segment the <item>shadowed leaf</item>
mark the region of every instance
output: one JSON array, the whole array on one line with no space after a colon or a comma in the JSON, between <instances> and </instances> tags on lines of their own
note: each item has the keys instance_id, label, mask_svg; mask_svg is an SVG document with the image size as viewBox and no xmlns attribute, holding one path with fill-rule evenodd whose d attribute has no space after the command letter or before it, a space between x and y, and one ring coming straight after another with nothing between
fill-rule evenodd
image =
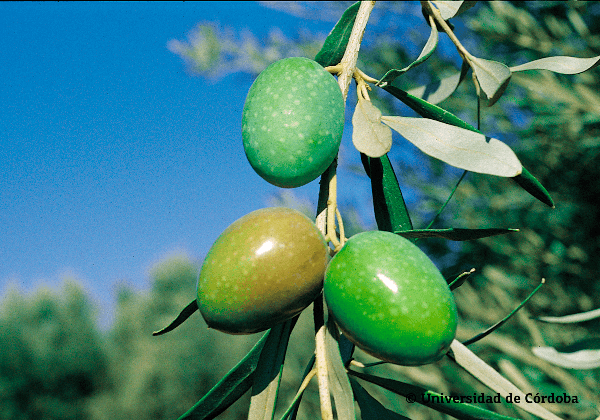
<instances>
[{"instance_id":1,"label":"shadowed leaf","mask_svg":"<svg viewBox=\"0 0 600 420\"><path fill-rule=\"evenodd\" d=\"M424 100L432 104L438 104L451 95L457 88L464 79L469 69L468 63L464 62L461 68L461 71L446 77L436 82L408 90L407 93L411 95Z\"/></svg>"},{"instance_id":2,"label":"shadowed leaf","mask_svg":"<svg viewBox=\"0 0 600 420\"><path fill-rule=\"evenodd\" d=\"M447 228L445 229L416 229L408 231L393 232L407 238L428 238L437 237L457 241L473 240L488 237L520 231L518 229L504 228L465 229L461 228Z\"/></svg>"},{"instance_id":3,"label":"shadowed leaf","mask_svg":"<svg viewBox=\"0 0 600 420\"><path fill-rule=\"evenodd\" d=\"M495 420L517 420L513 418L497 414L493 412L473 405L453 401L448 395L446 400L443 395L418 386L413 385L398 381L349 370L348 373L351 375L379 386L383 388L405 397L413 402L419 403L441 412L463 420L480 420L484 419Z\"/></svg>"},{"instance_id":4,"label":"shadowed leaf","mask_svg":"<svg viewBox=\"0 0 600 420\"><path fill-rule=\"evenodd\" d=\"M254 378L254 373L260 357L262 349L269 336L270 331L265 334L242 360L233 368L201 399L189 410L177 420L204 420L213 419L224 411L241 397L251 388Z\"/></svg>"},{"instance_id":5,"label":"shadowed leaf","mask_svg":"<svg viewBox=\"0 0 600 420\"><path fill-rule=\"evenodd\" d=\"M471 56L472 68L482 89L488 98L488 106L492 106L502 95L508 85L512 74L510 69L505 65L495 61L487 60Z\"/></svg>"}]
</instances>

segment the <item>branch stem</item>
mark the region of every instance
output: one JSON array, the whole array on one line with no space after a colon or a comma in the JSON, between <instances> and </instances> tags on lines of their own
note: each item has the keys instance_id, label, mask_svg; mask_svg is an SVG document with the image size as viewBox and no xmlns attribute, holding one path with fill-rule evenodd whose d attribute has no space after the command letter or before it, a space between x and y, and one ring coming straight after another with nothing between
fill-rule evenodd
<instances>
[{"instance_id":1,"label":"branch stem","mask_svg":"<svg viewBox=\"0 0 600 420\"><path fill-rule=\"evenodd\" d=\"M338 84L343 95L345 104L352 78L355 73L360 46L368 20L375 3L374 1L362 1L360 5L344 55L339 65L333 67L338 71ZM338 240L335 228L335 220L337 215L341 227L342 223L337 204L337 180L335 162L325 173L329 182L322 178L321 183L321 188L328 188L327 208L320 212L317 217L316 224L326 238L332 242L336 251L342 248L345 241L344 233L341 234L342 243ZM333 412L329 387L325 338L325 325L320 325L315 335L316 345L315 351L317 376L322 419L327 420L333 420Z\"/></svg>"}]
</instances>

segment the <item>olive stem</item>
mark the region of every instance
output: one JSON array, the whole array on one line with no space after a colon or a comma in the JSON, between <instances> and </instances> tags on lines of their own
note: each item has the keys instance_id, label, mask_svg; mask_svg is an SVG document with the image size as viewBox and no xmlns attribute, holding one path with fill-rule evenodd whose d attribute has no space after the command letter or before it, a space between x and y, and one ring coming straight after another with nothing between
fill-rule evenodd
<instances>
[{"instance_id":1,"label":"olive stem","mask_svg":"<svg viewBox=\"0 0 600 420\"><path fill-rule=\"evenodd\" d=\"M318 383L321 411L322 420L333 420L333 413L329 389L327 364L325 342L326 325L322 325L317 332L315 337L316 343L316 371Z\"/></svg>"},{"instance_id":2,"label":"olive stem","mask_svg":"<svg viewBox=\"0 0 600 420\"><path fill-rule=\"evenodd\" d=\"M355 72L359 49L370 14L374 7L375 1L362 1L359 8L344 55L338 66L341 66L341 70L338 74L338 84L342 92L345 104L347 96L352 78ZM321 325L318 329L315 336L316 345L315 352L317 376L322 419L327 420L333 420L333 413L329 388L326 350L325 343L325 325ZM316 223L319 229L323 232L326 239L332 242L337 251L346 240L342 234L342 243L338 241L335 229L335 218L337 213L340 227L342 223L337 206L337 183L336 168L332 165L327 172L329 177L327 207L317 217Z\"/></svg>"},{"instance_id":3,"label":"olive stem","mask_svg":"<svg viewBox=\"0 0 600 420\"><path fill-rule=\"evenodd\" d=\"M422 6L426 9L429 14L429 18L430 24L435 24L436 21L439 24L452 41L456 47L463 60L467 62L472 69L473 67L473 63L472 61L475 57L471 54L467 50L456 36L448 24L443 18L439 10L432 5L430 1L421 1ZM475 72L473 70L472 77L479 98L480 93L480 86ZM431 18L433 18L433 23L431 19Z\"/></svg>"},{"instance_id":4,"label":"olive stem","mask_svg":"<svg viewBox=\"0 0 600 420\"><path fill-rule=\"evenodd\" d=\"M358 11L348 43L343 57L340 63L342 70L338 77L338 84L339 84L343 94L344 100L346 99L351 81L355 71L358 54L364 33L370 14L373 9L375 2L373 1L362 1Z\"/></svg>"}]
</instances>

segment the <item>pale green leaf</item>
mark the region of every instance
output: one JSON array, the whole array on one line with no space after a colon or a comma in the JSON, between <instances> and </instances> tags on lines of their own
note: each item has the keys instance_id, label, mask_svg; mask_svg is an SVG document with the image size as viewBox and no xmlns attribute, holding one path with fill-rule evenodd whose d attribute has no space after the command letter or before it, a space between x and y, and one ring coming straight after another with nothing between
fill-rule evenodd
<instances>
[{"instance_id":1,"label":"pale green leaf","mask_svg":"<svg viewBox=\"0 0 600 420\"><path fill-rule=\"evenodd\" d=\"M392 133L389 127L381 123L382 114L379 109L373 105L370 101L364 100L358 100L352 120L353 128L352 141L357 150L366 155L375 158L380 157L385 154L391 149L392 141Z\"/></svg>"},{"instance_id":2,"label":"pale green leaf","mask_svg":"<svg viewBox=\"0 0 600 420\"><path fill-rule=\"evenodd\" d=\"M532 350L533 354L540 358L560 367L571 369L593 369L600 368L600 349L593 349L581 350L570 353L562 353L551 347L533 347Z\"/></svg>"},{"instance_id":3,"label":"pale green leaf","mask_svg":"<svg viewBox=\"0 0 600 420\"><path fill-rule=\"evenodd\" d=\"M454 339L451 345L452 358L462 367L485 385L505 398L510 395L514 398L516 396L520 397L519 402L515 402L515 405L530 413L547 420L560 420L560 418L536 403L530 403L526 402L526 395L522 391L492 368L488 365L465 346Z\"/></svg>"},{"instance_id":4,"label":"pale green leaf","mask_svg":"<svg viewBox=\"0 0 600 420\"><path fill-rule=\"evenodd\" d=\"M331 393L335 402L338 420L355 420L356 417L355 412L353 391L342 359L338 342L339 337L339 333L331 317L327 323L327 327L325 335L325 340L327 363L327 367Z\"/></svg>"},{"instance_id":5,"label":"pale green leaf","mask_svg":"<svg viewBox=\"0 0 600 420\"><path fill-rule=\"evenodd\" d=\"M587 321L595 319L600 318L600 309L596 309L591 311L575 314L559 317L539 317L535 319L543 322L552 323L560 323L564 324L569 323L575 323Z\"/></svg>"},{"instance_id":6,"label":"pale green leaf","mask_svg":"<svg viewBox=\"0 0 600 420\"><path fill-rule=\"evenodd\" d=\"M505 65L495 61L487 60L475 57L471 57L472 68L479 82L481 88L488 98L488 106L493 105L501 96L507 87L511 77L511 70Z\"/></svg>"},{"instance_id":7,"label":"pale green leaf","mask_svg":"<svg viewBox=\"0 0 600 420\"><path fill-rule=\"evenodd\" d=\"M482 134L433 120L422 118L394 117L383 116L381 120L425 153L456 167L470 171L506 177L514 177L522 172L522 166L519 160L512 150L505 143L493 138L489 138Z\"/></svg>"},{"instance_id":8,"label":"pale green leaf","mask_svg":"<svg viewBox=\"0 0 600 420\"><path fill-rule=\"evenodd\" d=\"M456 16L473 7L477 3L474 1L431 1L438 9L443 19L447 20Z\"/></svg>"},{"instance_id":9,"label":"pale green leaf","mask_svg":"<svg viewBox=\"0 0 600 420\"><path fill-rule=\"evenodd\" d=\"M547 70L558 73L567 74L577 74L593 68L600 64L600 56L589 58L583 58L564 56L556 56L552 57L547 57L509 68L511 72L530 70Z\"/></svg>"}]
</instances>

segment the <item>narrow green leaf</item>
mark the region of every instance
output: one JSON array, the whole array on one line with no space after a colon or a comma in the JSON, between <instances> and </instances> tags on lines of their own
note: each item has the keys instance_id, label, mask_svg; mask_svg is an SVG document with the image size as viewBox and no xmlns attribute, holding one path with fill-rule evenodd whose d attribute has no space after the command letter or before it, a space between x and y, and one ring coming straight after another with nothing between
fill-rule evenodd
<instances>
[{"instance_id":1,"label":"narrow green leaf","mask_svg":"<svg viewBox=\"0 0 600 420\"><path fill-rule=\"evenodd\" d=\"M441 412L463 420L481 420L485 419L494 420L517 420L513 418L497 414L493 412L467 403L455 402L452 396L446 396L426 389L421 387L398 381L349 370L349 374L393 392L404 397L412 403L419 403Z\"/></svg>"},{"instance_id":2,"label":"narrow green leaf","mask_svg":"<svg viewBox=\"0 0 600 420\"><path fill-rule=\"evenodd\" d=\"M360 6L360 1L347 8L326 39L322 48L315 57L315 61L322 65L323 67L332 66L338 64L342 59L351 34L358 10Z\"/></svg>"},{"instance_id":3,"label":"narrow green leaf","mask_svg":"<svg viewBox=\"0 0 600 420\"><path fill-rule=\"evenodd\" d=\"M345 335L341 334L338 340L339 347L342 360L344 365L347 366L352 359L353 354L355 346L352 342L347 339Z\"/></svg>"},{"instance_id":4,"label":"narrow green leaf","mask_svg":"<svg viewBox=\"0 0 600 420\"><path fill-rule=\"evenodd\" d=\"M596 309L591 311L575 314L559 317L550 317L546 316L535 318L536 320L549 323L555 323L562 324L583 322L591 320L600 318L600 309Z\"/></svg>"},{"instance_id":5,"label":"narrow green leaf","mask_svg":"<svg viewBox=\"0 0 600 420\"><path fill-rule=\"evenodd\" d=\"M400 100L422 117L434 120L451 125L479 133L481 133L469 124L453 114L436 105L414 96L397 87L388 85L383 89L395 97Z\"/></svg>"},{"instance_id":6,"label":"narrow green leaf","mask_svg":"<svg viewBox=\"0 0 600 420\"><path fill-rule=\"evenodd\" d=\"M303 392L296 393L297 394L284 414L282 415L281 420L296 420L297 411L303 395ZM310 360L305 369L304 373L302 377L302 383L312 370L315 363L316 357L314 353Z\"/></svg>"},{"instance_id":7,"label":"narrow green leaf","mask_svg":"<svg viewBox=\"0 0 600 420\"><path fill-rule=\"evenodd\" d=\"M569 369L593 369L600 368L600 339L586 339L569 346L566 350L552 347L533 347L532 351L534 355L551 363L558 366Z\"/></svg>"},{"instance_id":8,"label":"narrow green leaf","mask_svg":"<svg viewBox=\"0 0 600 420\"><path fill-rule=\"evenodd\" d=\"M427 226L426 229L430 229L440 215L444 210L447 205L456 191L458 187L464 178L468 171L463 171L462 175L461 176L453 189L444 203L438 211L434 217Z\"/></svg>"},{"instance_id":9,"label":"narrow green leaf","mask_svg":"<svg viewBox=\"0 0 600 420\"><path fill-rule=\"evenodd\" d=\"M353 127L352 140L354 145L358 151L370 157L380 157L385 154L391 149L392 141L392 130L381 122L381 111L369 101L360 99L357 104L353 115L352 122Z\"/></svg>"},{"instance_id":10,"label":"narrow green leaf","mask_svg":"<svg viewBox=\"0 0 600 420\"><path fill-rule=\"evenodd\" d=\"M512 74L510 69L505 65L495 61L487 60L475 57L471 57L472 68L482 89L488 98L488 106L492 106L503 94L510 80Z\"/></svg>"},{"instance_id":11,"label":"narrow green leaf","mask_svg":"<svg viewBox=\"0 0 600 420\"><path fill-rule=\"evenodd\" d=\"M461 71L446 77L436 82L431 83L428 85L421 86L407 91L408 94L426 101L431 104L438 104L455 92L457 88L464 79L470 67L467 63L463 61Z\"/></svg>"},{"instance_id":12,"label":"narrow green leaf","mask_svg":"<svg viewBox=\"0 0 600 420\"><path fill-rule=\"evenodd\" d=\"M482 133L469 124L453 114L441 108L422 99L416 97L394 86L387 86L384 89L411 108L418 114L425 118L429 118L475 132ZM522 167L522 174L513 178L522 188L536 198L549 206L554 207L553 201L548 192L529 172L526 168Z\"/></svg>"},{"instance_id":13,"label":"narrow green leaf","mask_svg":"<svg viewBox=\"0 0 600 420\"><path fill-rule=\"evenodd\" d=\"M515 405L530 413L547 420L560 420L560 418L536 403L528 403L525 394L518 388L488 365L465 346L456 340L451 343L451 352L449 354L453 360L481 382L504 397L510 396L514 397L519 395L519 402L515 400Z\"/></svg>"},{"instance_id":14,"label":"narrow green leaf","mask_svg":"<svg viewBox=\"0 0 600 420\"><path fill-rule=\"evenodd\" d=\"M253 383L255 370L259 360L262 349L270 334L270 330L263 336L243 359L233 368L206 394L189 410L177 420L206 420L213 419L224 411L247 392L251 387Z\"/></svg>"},{"instance_id":15,"label":"narrow green leaf","mask_svg":"<svg viewBox=\"0 0 600 420\"><path fill-rule=\"evenodd\" d=\"M600 64L600 56L589 58L583 58L564 56L555 56L553 57L546 57L516 66L510 67L511 72L531 70L547 70L558 73L567 74L576 74L584 72L593 68Z\"/></svg>"},{"instance_id":16,"label":"narrow green leaf","mask_svg":"<svg viewBox=\"0 0 600 420\"><path fill-rule=\"evenodd\" d=\"M550 207L554 208L555 206L552 198L548 192L536 178L523 166L521 174L513 178L516 183L533 196L542 202Z\"/></svg>"},{"instance_id":17,"label":"narrow green leaf","mask_svg":"<svg viewBox=\"0 0 600 420\"><path fill-rule=\"evenodd\" d=\"M262 349L261 354L254 375L254 379L252 387L252 394L248 419L251 420L273 420L275 411L284 362L290 335L297 320L297 316L293 319L279 324L271 329L269 336Z\"/></svg>"},{"instance_id":18,"label":"narrow green leaf","mask_svg":"<svg viewBox=\"0 0 600 420\"><path fill-rule=\"evenodd\" d=\"M434 120L423 118L397 117L384 116L381 121L400 134L423 152L456 167L470 171L475 172L506 177L513 177L521 173L522 166L518 158L509 146L499 140L468 130Z\"/></svg>"},{"instance_id":19,"label":"narrow green leaf","mask_svg":"<svg viewBox=\"0 0 600 420\"><path fill-rule=\"evenodd\" d=\"M152 335L155 336L161 335L173 330L180 325L199 309L196 299L189 303L172 322L166 327L158 331L153 332Z\"/></svg>"},{"instance_id":20,"label":"narrow green leaf","mask_svg":"<svg viewBox=\"0 0 600 420\"><path fill-rule=\"evenodd\" d=\"M341 356L338 342L339 334L331 316L327 323L327 328L325 336L325 343L327 355L327 367L330 386L333 397L336 405L337 417L340 420L355 420L356 418L352 388Z\"/></svg>"},{"instance_id":21,"label":"narrow green leaf","mask_svg":"<svg viewBox=\"0 0 600 420\"><path fill-rule=\"evenodd\" d=\"M417 59L409 65L401 69L393 69L387 72L383 77L377 84L380 86L384 86L390 83L397 78L412 68L422 63L428 59L433 53L437 47L439 35L436 25L431 25L431 31L428 40Z\"/></svg>"},{"instance_id":22,"label":"narrow green leaf","mask_svg":"<svg viewBox=\"0 0 600 420\"><path fill-rule=\"evenodd\" d=\"M543 278L541 283L511 312L501 320L496 323L492 326L481 333L462 343L463 345L467 346L478 341L487 336L502 326L507 321L520 309L526 304L541 287L545 282Z\"/></svg>"},{"instance_id":23,"label":"narrow green leaf","mask_svg":"<svg viewBox=\"0 0 600 420\"><path fill-rule=\"evenodd\" d=\"M386 408L366 391L355 379L350 378L350 382L352 387L354 397L358 404L360 409L360 420L379 420L383 419L390 420L411 420L406 417L390 410Z\"/></svg>"},{"instance_id":24,"label":"narrow green leaf","mask_svg":"<svg viewBox=\"0 0 600 420\"><path fill-rule=\"evenodd\" d=\"M393 232L407 238L428 238L437 237L455 241L461 241L474 240L519 231L518 229L506 228L491 228L475 229L453 228L447 228L445 229L416 229L408 231L403 231Z\"/></svg>"},{"instance_id":25,"label":"narrow green leaf","mask_svg":"<svg viewBox=\"0 0 600 420\"><path fill-rule=\"evenodd\" d=\"M395 174L387 154L379 158L371 158L361 155L362 160L366 173L370 176L372 191L375 217L378 229L382 231L397 232L404 231L412 229L412 223Z\"/></svg>"},{"instance_id":26,"label":"narrow green leaf","mask_svg":"<svg viewBox=\"0 0 600 420\"><path fill-rule=\"evenodd\" d=\"M449 287L451 291L456 289L466 282L471 274L476 271L473 267L469 272L464 272L457 276L453 281L449 283Z\"/></svg>"}]
</instances>

